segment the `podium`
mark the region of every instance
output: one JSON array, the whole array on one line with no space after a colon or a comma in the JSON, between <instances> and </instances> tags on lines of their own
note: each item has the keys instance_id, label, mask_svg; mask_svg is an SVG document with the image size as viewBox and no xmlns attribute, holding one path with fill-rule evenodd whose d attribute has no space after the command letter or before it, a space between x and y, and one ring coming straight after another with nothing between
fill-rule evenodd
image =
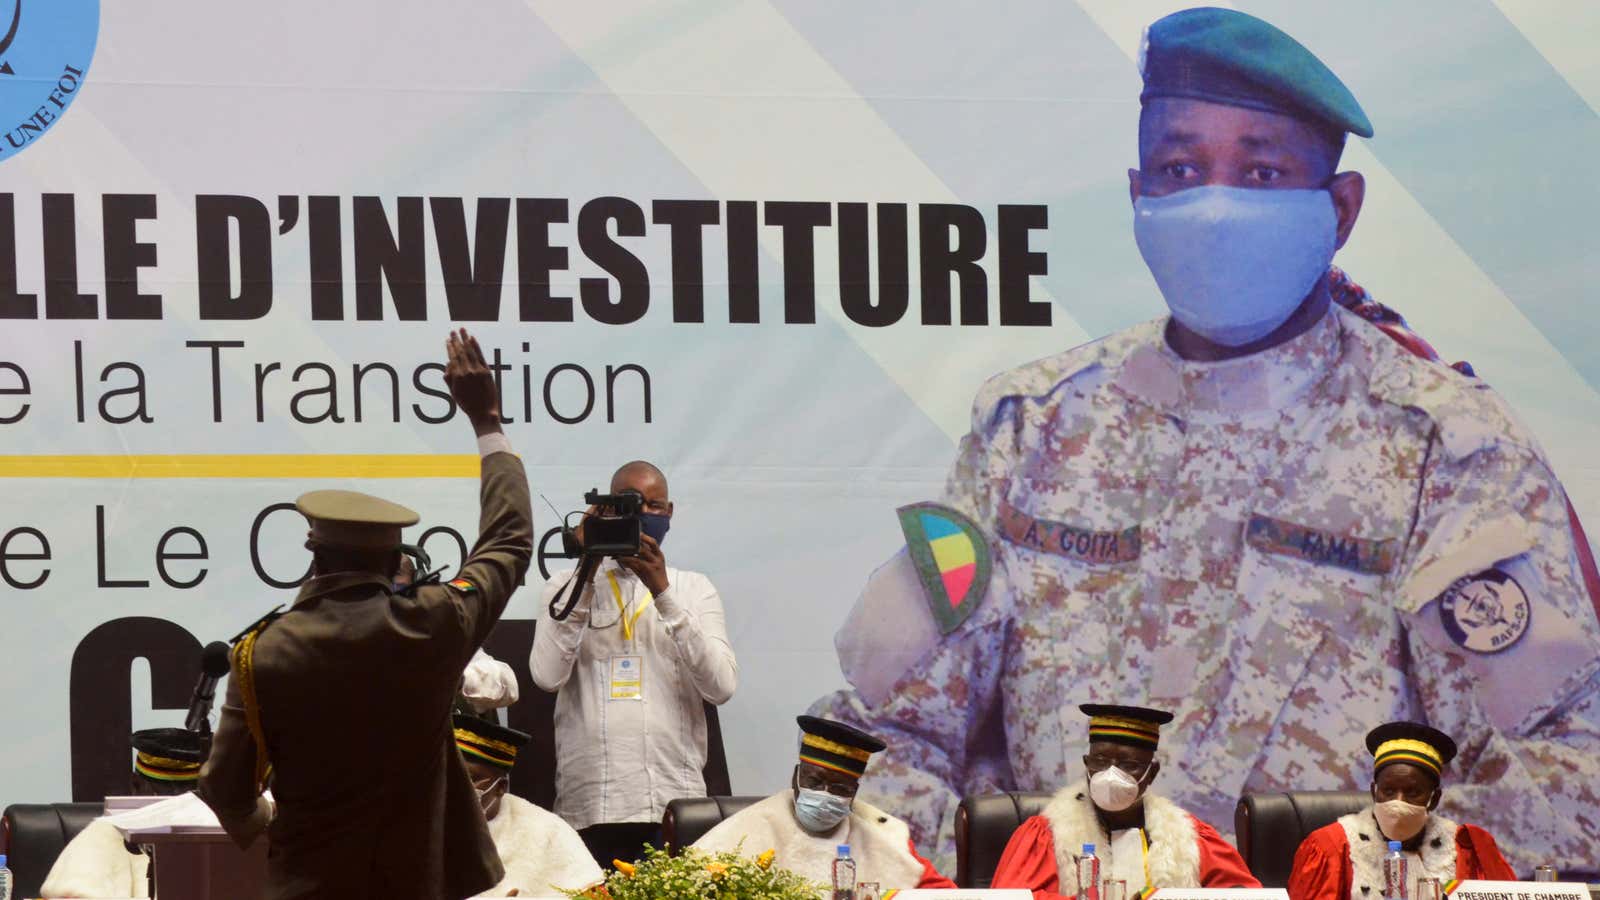
<instances>
[{"instance_id":1,"label":"podium","mask_svg":"<svg viewBox=\"0 0 1600 900\"><path fill-rule=\"evenodd\" d=\"M127 842L149 847L157 896L162 900L258 900L265 883L268 840L264 834L247 850L240 850L220 828L189 827L168 827L126 833Z\"/></svg>"}]
</instances>

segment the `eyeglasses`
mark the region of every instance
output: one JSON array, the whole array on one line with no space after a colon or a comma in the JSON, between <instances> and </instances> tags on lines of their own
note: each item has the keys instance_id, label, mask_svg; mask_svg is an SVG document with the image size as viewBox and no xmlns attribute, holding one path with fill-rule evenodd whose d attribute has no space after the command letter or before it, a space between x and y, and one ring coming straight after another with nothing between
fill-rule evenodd
<instances>
[{"instance_id":1,"label":"eyeglasses","mask_svg":"<svg viewBox=\"0 0 1600 900\"><path fill-rule=\"evenodd\" d=\"M1149 768L1149 762L1139 763L1123 758L1098 754L1083 756L1083 762L1088 773L1092 775L1106 770L1114 766L1119 768L1137 781L1142 781Z\"/></svg>"},{"instance_id":2,"label":"eyeglasses","mask_svg":"<svg viewBox=\"0 0 1600 900\"><path fill-rule=\"evenodd\" d=\"M474 788L480 799L498 790L504 789L508 784L508 776L500 775L486 779L475 779L472 783Z\"/></svg>"},{"instance_id":3,"label":"eyeglasses","mask_svg":"<svg viewBox=\"0 0 1600 900\"><path fill-rule=\"evenodd\" d=\"M802 789L823 792L845 799L853 799L859 787L853 783L848 784L831 781L813 772L802 770L797 775L797 785Z\"/></svg>"}]
</instances>

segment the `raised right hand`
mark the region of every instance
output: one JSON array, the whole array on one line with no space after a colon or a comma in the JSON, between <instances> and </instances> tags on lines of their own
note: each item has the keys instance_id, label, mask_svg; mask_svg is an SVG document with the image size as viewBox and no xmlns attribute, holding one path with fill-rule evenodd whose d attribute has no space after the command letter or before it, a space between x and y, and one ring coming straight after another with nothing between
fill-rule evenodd
<instances>
[{"instance_id":1,"label":"raised right hand","mask_svg":"<svg viewBox=\"0 0 1600 900\"><path fill-rule=\"evenodd\" d=\"M445 375L445 380L457 405L467 416L479 433L500 430L500 412L498 392L492 375L477 341L464 328L450 334L447 340L448 360Z\"/></svg>"}]
</instances>

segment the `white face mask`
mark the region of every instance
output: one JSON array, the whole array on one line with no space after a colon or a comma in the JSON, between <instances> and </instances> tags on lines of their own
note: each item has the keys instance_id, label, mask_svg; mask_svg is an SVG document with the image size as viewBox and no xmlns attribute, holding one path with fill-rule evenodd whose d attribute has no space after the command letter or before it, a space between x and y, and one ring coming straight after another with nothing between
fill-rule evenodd
<instances>
[{"instance_id":1,"label":"white face mask","mask_svg":"<svg viewBox=\"0 0 1600 900\"><path fill-rule=\"evenodd\" d=\"M1175 320L1215 344L1237 347L1262 339L1287 321L1327 270L1336 250L1338 220L1330 193L1325 190L1254 189L1207 185L1159 197L1137 197L1134 206L1134 233L1139 248Z\"/></svg>"},{"instance_id":2,"label":"white face mask","mask_svg":"<svg viewBox=\"0 0 1600 900\"><path fill-rule=\"evenodd\" d=\"M834 829L849 816L851 809L851 801L826 792L803 788L799 788L795 798L795 811L796 817L803 829L813 834L826 834Z\"/></svg>"},{"instance_id":3,"label":"white face mask","mask_svg":"<svg viewBox=\"0 0 1600 900\"><path fill-rule=\"evenodd\" d=\"M1375 804L1374 810L1380 829L1388 840L1407 841L1422 831L1429 815L1428 808L1397 799Z\"/></svg>"},{"instance_id":4,"label":"white face mask","mask_svg":"<svg viewBox=\"0 0 1600 900\"><path fill-rule=\"evenodd\" d=\"M1115 765L1092 775L1089 780L1090 796L1095 806L1107 812L1119 812L1130 808L1139 798L1142 790L1138 781Z\"/></svg>"}]
</instances>

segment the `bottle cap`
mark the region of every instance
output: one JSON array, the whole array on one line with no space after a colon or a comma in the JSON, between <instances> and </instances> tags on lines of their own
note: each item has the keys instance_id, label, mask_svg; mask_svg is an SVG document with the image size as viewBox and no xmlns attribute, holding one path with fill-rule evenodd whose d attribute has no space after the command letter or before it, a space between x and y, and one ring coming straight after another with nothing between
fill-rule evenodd
<instances>
[{"instance_id":1,"label":"bottle cap","mask_svg":"<svg viewBox=\"0 0 1600 900\"><path fill-rule=\"evenodd\" d=\"M1095 853L1095 844L1091 843L1086 843L1082 845L1083 854L1087 855Z\"/></svg>"},{"instance_id":2,"label":"bottle cap","mask_svg":"<svg viewBox=\"0 0 1600 900\"><path fill-rule=\"evenodd\" d=\"M837 846L837 854L842 857L850 855L850 845L846 844L841 844Z\"/></svg>"},{"instance_id":3,"label":"bottle cap","mask_svg":"<svg viewBox=\"0 0 1600 900\"><path fill-rule=\"evenodd\" d=\"M1388 843L1388 849L1391 851L1397 851L1402 849L1402 842L1394 840L1390 840Z\"/></svg>"},{"instance_id":4,"label":"bottle cap","mask_svg":"<svg viewBox=\"0 0 1600 900\"><path fill-rule=\"evenodd\" d=\"M4 868L7 863L7 854L0 854L0 868Z\"/></svg>"}]
</instances>

